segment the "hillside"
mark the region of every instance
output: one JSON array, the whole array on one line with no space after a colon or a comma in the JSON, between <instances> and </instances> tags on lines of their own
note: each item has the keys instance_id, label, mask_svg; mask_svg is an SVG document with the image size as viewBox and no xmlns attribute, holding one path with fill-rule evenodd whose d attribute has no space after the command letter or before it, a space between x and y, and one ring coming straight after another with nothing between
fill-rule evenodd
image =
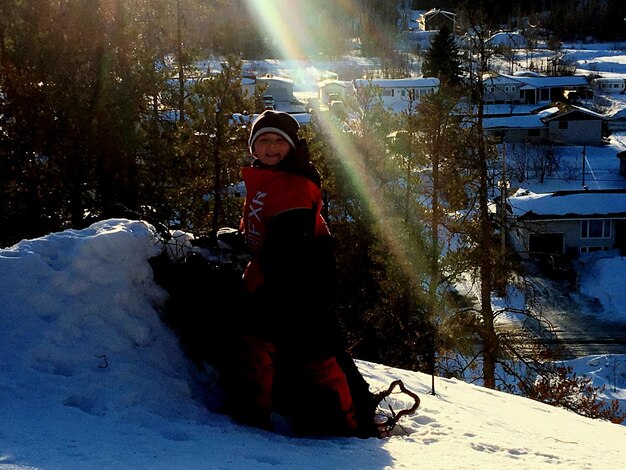
<instances>
[{"instance_id":1,"label":"hillside","mask_svg":"<svg viewBox=\"0 0 626 470\"><path fill-rule=\"evenodd\" d=\"M539 469L562 465L572 468L610 468L625 459L626 427L590 419L527 399L444 378L435 379L436 395L431 395L429 375L359 361L358 365L375 391L398 378L419 394L422 402L416 414L403 419L396 435L386 439L298 438L253 429L233 423L227 416L211 411L215 398L208 377L198 372L184 356L173 333L161 323L158 311L166 296L154 282L148 259L160 251L153 228L143 222L119 219L99 222L84 230L71 230L24 242L0 251L0 293L2 297L0 340L0 470L170 469L349 469L430 468L434 469L507 468ZM608 358L596 357L578 361L576 367L609 384L622 399L626 398L624 378L609 382L611 369ZM207 316L225 313L217 302L206 306ZM619 372L626 369L624 358L614 365Z\"/></svg>"}]
</instances>

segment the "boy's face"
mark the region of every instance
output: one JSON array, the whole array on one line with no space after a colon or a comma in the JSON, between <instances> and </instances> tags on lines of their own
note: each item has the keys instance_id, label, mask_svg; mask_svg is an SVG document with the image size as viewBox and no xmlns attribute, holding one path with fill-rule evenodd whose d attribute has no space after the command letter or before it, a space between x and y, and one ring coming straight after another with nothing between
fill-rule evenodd
<instances>
[{"instance_id":1,"label":"boy's face","mask_svg":"<svg viewBox=\"0 0 626 470\"><path fill-rule=\"evenodd\" d=\"M272 132L267 132L258 137L254 142L254 151L253 155L261 161L265 165L270 166L275 165L282 161L289 153L291 148L289 142L280 135Z\"/></svg>"}]
</instances>

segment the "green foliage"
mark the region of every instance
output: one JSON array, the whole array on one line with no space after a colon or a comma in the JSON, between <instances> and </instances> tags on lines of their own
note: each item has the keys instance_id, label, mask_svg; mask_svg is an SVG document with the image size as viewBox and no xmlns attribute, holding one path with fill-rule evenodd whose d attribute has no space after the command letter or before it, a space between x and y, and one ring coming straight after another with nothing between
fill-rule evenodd
<instances>
[{"instance_id":1,"label":"green foliage","mask_svg":"<svg viewBox=\"0 0 626 470\"><path fill-rule=\"evenodd\" d=\"M427 50L422 67L422 72L425 77L434 77L439 78L441 82L453 86L460 85L462 75L461 62L459 54L459 49L456 43L455 37L445 24L432 39L431 47Z\"/></svg>"},{"instance_id":2,"label":"green foliage","mask_svg":"<svg viewBox=\"0 0 626 470\"><path fill-rule=\"evenodd\" d=\"M186 113L189 119L178 127L177 158L171 173L170 185L166 192L170 198L170 206L178 209L178 221L182 227L196 233L207 233L223 226L238 226L241 209L241 202L233 188L241 179L240 171L247 153L248 118L253 108L253 102L243 97L241 83L241 63L231 59L221 64L221 70L211 74L194 84L186 104Z\"/></svg>"},{"instance_id":3,"label":"green foliage","mask_svg":"<svg viewBox=\"0 0 626 470\"><path fill-rule=\"evenodd\" d=\"M211 89L209 80L195 90L189 88L190 65L198 48L177 47L190 36L197 45L198 30L193 28L193 11L209 16L213 4L189 1L146 1L94 3L90 0L76 0L68 2L17 1L1 5L7 15L1 17L0 122L0 144L1 160L0 192L9 202L0 208L0 220L6 228L0 238L2 245L69 227L80 227L97 217L115 215L119 205L169 221L183 219L190 227L206 229L222 222L233 223L239 202L228 196L227 186L235 180L234 161L246 155L244 129L233 136L227 125L233 113L244 113L250 109L241 97L240 64ZM195 166L188 164L192 156L210 162L203 186L198 183L201 173L193 174L196 181L175 189L181 180L172 179ZM188 110L200 119L193 130L190 125L175 126L163 113L169 109L178 109L181 118ZM220 100L222 113L214 112L213 98ZM185 93L205 95L192 102ZM206 105L207 112L202 116L193 110ZM217 136L199 143L201 134ZM203 202L198 193L202 188L208 191ZM190 187L196 188L194 195L186 194ZM184 205L197 204L193 211Z\"/></svg>"},{"instance_id":4,"label":"green foliage","mask_svg":"<svg viewBox=\"0 0 626 470\"><path fill-rule=\"evenodd\" d=\"M418 217L411 217L416 223L406 223L406 192L401 181L406 175L406 161L394 135L399 125L398 118L383 106L375 88L370 86L363 89L354 102L346 101L346 107L353 119L344 123L329 115L317 115L308 127L312 131L311 150L314 160L323 155L324 162L319 166L324 177L324 191L328 206L328 218L331 230L337 241L338 287L338 311L348 333L353 353L358 357L412 369L423 369L426 356L431 349L428 335L423 335L428 329L423 287L424 266L423 229ZM332 145L333 138L341 140L344 154L337 154L338 148ZM420 210L412 204L410 210Z\"/></svg>"},{"instance_id":5,"label":"green foliage","mask_svg":"<svg viewBox=\"0 0 626 470\"><path fill-rule=\"evenodd\" d=\"M17 224L24 217L42 223L32 227L36 233L71 225L79 226L86 215L110 206L115 202L134 206L137 186L134 153L139 145L135 133L144 95L140 78L149 62L129 19L130 12L119 3L112 9L86 1L77 1L65 6L48 2L16 2L12 17L4 25L1 84L3 92L2 112L3 146L13 159L14 172L2 175L4 187L18 186L23 189L15 195L17 206L27 209L26 213L5 212L3 216L7 224ZM40 190L41 178L45 179L46 186L55 188L53 194ZM29 158L32 162L29 176L22 174Z\"/></svg>"}]
</instances>

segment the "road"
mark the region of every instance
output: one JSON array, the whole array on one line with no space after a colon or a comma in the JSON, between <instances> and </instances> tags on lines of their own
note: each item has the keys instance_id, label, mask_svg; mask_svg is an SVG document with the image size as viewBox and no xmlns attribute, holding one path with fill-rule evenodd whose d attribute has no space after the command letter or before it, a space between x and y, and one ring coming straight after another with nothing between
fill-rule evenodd
<instances>
[{"instance_id":1,"label":"road","mask_svg":"<svg viewBox=\"0 0 626 470\"><path fill-rule=\"evenodd\" d=\"M532 329L537 337L543 338L545 342L562 346L563 350L558 356L564 359L600 354L626 354L626 321L621 322L606 320L599 314L602 308L598 300L584 296L571 287L568 281L560 279L552 279L537 271L529 269L528 277L536 289L537 307L533 310L543 316L551 326L552 335L546 326L540 326L536 323L527 325Z\"/></svg>"}]
</instances>

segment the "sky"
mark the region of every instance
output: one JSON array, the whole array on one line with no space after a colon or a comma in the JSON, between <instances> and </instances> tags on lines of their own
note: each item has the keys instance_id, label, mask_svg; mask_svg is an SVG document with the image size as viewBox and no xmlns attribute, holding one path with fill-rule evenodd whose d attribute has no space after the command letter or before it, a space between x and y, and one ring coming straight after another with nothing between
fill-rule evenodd
<instances>
[{"instance_id":1,"label":"sky","mask_svg":"<svg viewBox=\"0 0 626 470\"><path fill-rule=\"evenodd\" d=\"M184 354L174 333L165 326L159 314L168 294L154 282L149 260L163 248L149 223L113 218L81 230L69 230L22 242L0 250L0 470L166 469L171 470L220 469L453 469L494 468L536 469L562 467L577 469L613 468L626 460L626 426L582 417L568 411L454 379L435 378L435 394L431 395L431 376L357 360L357 365L375 392L399 378L422 399L416 414L403 418L394 435L385 439L295 437L242 426L214 410L217 394L209 371L199 371ZM590 257L581 280L581 293L597 297L602 309L594 313L606 319L623 319L625 259ZM626 355L601 355L583 357L567 362L578 374L592 378L594 387L605 387L604 398L618 399L626 412ZM591 189L623 184L616 176L615 150L626 148L624 136L613 136L611 146L587 150L589 176L587 182ZM540 182L519 183L534 193L581 187L580 180L563 177ZM597 55L583 59L615 72L623 58L594 59ZM225 313L217 301L206 306L207 316ZM562 158L577 161L581 148L573 148Z\"/></svg>"}]
</instances>

